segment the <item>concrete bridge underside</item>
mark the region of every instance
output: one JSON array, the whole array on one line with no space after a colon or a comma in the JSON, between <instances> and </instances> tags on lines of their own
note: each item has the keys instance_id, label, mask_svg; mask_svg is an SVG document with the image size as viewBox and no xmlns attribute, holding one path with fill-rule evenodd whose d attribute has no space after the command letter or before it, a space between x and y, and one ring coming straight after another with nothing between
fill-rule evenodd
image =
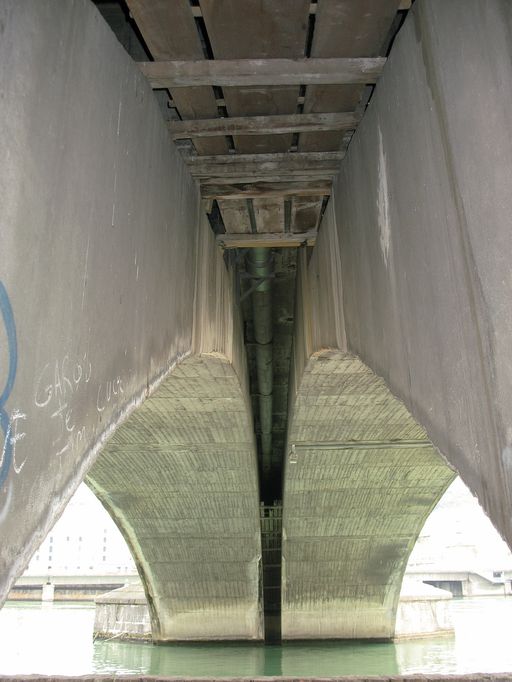
<instances>
[{"instance_id":1,"label":"concrete bridge underside","mask_svg":"<svg viewBox=\"0 0 512 682\"><path fill-rule=\"evenodd\" d=\"M175 148L149 83L88 0L0 1L0 146L5 160L0 169L0 443L0 604L80 482L86 478L117 522L135 556L151 608L155 639L261 639L264 635L264 561L260 530L260 502L283 485L283 536L281 576L282 637L393 637L397 598L405 563L426 516L457 470L506 539L512 544L512 319L510 300L512 139L507 113L512 109L511 6L499 0L417 0L399 32L371 101L330 184L307 178L308 195L276 200L275 174L257 178L275 193L251 197L247 153L266 154L265 136L231 136L233 158L244 153L244 181L210 205L212 181L199 173L202 155L226 154L230 134L197 143L192 162ZM287 3L289 12L273 12L271 3L246 3L261 12L262 45L250 22L239 20L241 2L202 0L199 4L179 3L182 35L198 26L210 36L210 60L242 58L235 43L221 41L222 31L240 26L239 40L256 59L305 56L330 57L336 33L323 42L312 33L324 25L340 26L350 0L318 0L311 20L311 3ZM227 242L240 232L248 239L263 233L266 249L302 234L304 246L287 264L287 275L270 264L256 276L243 266L244 252L229 258L220 251L209 225ZM264 312L281 343L273 358L280 393L262 395L255 344L272 357L272 340L257 340L258 314L247 317L248 297L262 290L261 272L281 285L273 312ZM293 93L292 111L272 110L276 116L295 112L297 95L314 113L311 91L322 113L323 89L264 89L219 92L204 84L192 95L224 102L230 117L246 113L258 91L270 107ZM367 51L377 56L402 2L366 2ZM175 53L145 38L156 59L196 59L202 44L196 34ZM130 0L141 31L160 28L143 0ZM207 116L176 87L172 104L191 118ZM301 139L274 135L291 153L317 146L310 131ZM265 404L288 438L280 454L283 438L264 425L257 403ZM339 130L317 142L326 152L347 139ZM320 225L311 251L304 226L312 216ZM361 82L348 100L366 102ZM287 395L281 381L291 368ZM275 442L262 459L263 442ZM352 2L353 17L363 5Z\"/></svg>"}]
</instances>

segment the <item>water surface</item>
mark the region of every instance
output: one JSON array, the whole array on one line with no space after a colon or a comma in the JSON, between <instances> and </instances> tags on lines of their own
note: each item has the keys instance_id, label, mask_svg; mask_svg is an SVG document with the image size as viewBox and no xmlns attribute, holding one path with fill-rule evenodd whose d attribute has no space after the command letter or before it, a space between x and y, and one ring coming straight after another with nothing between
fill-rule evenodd
<instances>
[{"instance_id":1,"label":"water surface","mask_svg":"<svg viewBox=\"0 0 512 682\"><path fill-rule=\"evenodd\" d=\"M453 600L455 635L389 643L337 643L285 644L281 646L264 646L260 644L188 644L157 646L113 640L93 642L94 605L57 603L47 604L14 602L6 604L0 612L0 674L49 674L53 675L124 674L191 676L246 676L279 675L302 677L313 676L322 677L344 675L388 675L418 673L456 673L512 671L512 646L510 642L510 625L512 621L512 597Z\"/></svg>"}]
</instances>

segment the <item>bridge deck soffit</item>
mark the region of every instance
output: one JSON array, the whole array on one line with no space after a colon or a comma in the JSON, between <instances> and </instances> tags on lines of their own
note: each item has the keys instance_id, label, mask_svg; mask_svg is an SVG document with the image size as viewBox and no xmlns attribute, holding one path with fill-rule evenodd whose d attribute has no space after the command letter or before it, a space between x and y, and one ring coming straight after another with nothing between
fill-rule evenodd
<instances>
[{"instance_id":1,"label":"bridge deck soffit","mask_svg":"<svg viewBox=\"0 0 512 682\"><path fill-rule=\"evenodd\" d=\"M258 3L231 0L201 0L197 3L181 0L171 3L155 3L150 0L126 0L152 61L139 59L141 69L154 88L166 94L169 116L168 126L205 198L218 204L223 233L263 232L286 236L286 232L305 233L316 230L342 156L361 117L373 87L381 73L391 41L411 5L410 0L383 0L379 2L343 0L288 0ZM265 219L251 221L254 201L281 210L265 211ZM281 245L275 237L273 247ZM287 224L284 215L291 214Z\"/></svg>"}]
</instances>

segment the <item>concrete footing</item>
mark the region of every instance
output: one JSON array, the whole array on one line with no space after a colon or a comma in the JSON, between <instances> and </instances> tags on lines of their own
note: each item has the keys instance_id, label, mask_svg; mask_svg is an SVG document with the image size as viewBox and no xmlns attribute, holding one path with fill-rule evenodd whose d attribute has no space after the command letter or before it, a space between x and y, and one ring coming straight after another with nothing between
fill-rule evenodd
<instances>
[{"instance_id":1,"label":"concrete footing","mask_svg":"<svg viewBox=\"0 0 512 682\"><path fill-rule=\"evenodd\" d=\"M94 628L94 638L114 638L124 640L152 640L150 616L143 588L137 586L127 585L95 598L96 606Z\"/></svg>"},{"instance_id":2,"label":"concrete footing","mask_svg":"<svg viewBox=\"0 0 512 682\"><path fill-rule=\"evenodd\" d=\"M403 584L397 611L394 641L398 640L438 635L454 635L454 630L451 606L452 596L450 592L430 586L420 582L412 581Z\"/></svg>"},{"instance_id":3,"label":"concrete footing","mask_svg":"<svg viewBox=\"0 0 512 682\"><path fill-rule=\"evenodd\" d=\"M398 640L436 635L450 635L454 633L451 606L452 595L448 592L419 582L404 583L398 607L394 640ZM95 598L96 607L94 629L94 638L114 638L124 640L145 640L150 641L152 637L150 615L142 586L127 585Z\"/></svg>"},{"instance_id":4,"label":"concrete footing","mask_svg":"<svg viewBox=\"0 0 512 682\"><path fill-rule=\"evenodd\" d=\"M54 600L55 588L55 587L52 583L48 582L42 587L42 595L41 597L42 601L50 601L50 602Z\"/></svg>"}]
</instances>

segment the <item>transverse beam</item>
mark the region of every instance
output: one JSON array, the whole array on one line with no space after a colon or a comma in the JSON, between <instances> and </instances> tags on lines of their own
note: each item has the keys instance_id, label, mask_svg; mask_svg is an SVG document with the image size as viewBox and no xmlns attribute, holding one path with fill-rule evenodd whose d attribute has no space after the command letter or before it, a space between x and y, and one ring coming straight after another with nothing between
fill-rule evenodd
<instances>
[{"instance_id":1,"label":"transverse beam","mask_svg":"<svg viewBox=\"0 0 512 682\"><path fill-rule=\"evenodd\" d=\"M258 182L238 184L201 185L201 194L204 199L240 199L266 197L307 196L322 196L331 194L332 181L320 180L307 183L303 182Z\"/></svg>"},{"instance_id":2,"label":"transverse beam","mask_svg":"<svg viewBox=\"0 0 512 682\"><path fill-rule=\"evenodd\" d=\"M313 230L302 234L282 233L233 234L221 234L216 236L216 243L224 249L265 247L274 248L297 247L305 245L310 246L314 246L316 242L317 231Z\"/></svg>"},{"instance_id":3,"label":"transverse beam","mask_svg":"<svg viewBox=\"0 0 512 682\"><path fill-rule=\"evenodd\" d=\"M343 154L339 152L303 153L248 154L239 154L204 156L184 156L192 176L199 178L207 178L215 175L225 177L250 174L283 173L296 173L303 175L314 173L337 173Z\"/></svg>"},{"instance_id":4,"label":"transverse beam","mask_svg":"<svg viewBox=\"0 0 512 682\"><path fill-rule=\"evenodd\" d=\"M297 114L266 116L247 116L187 121L169 121L168 126L174 140L201 137L212 137L222 135L265 135L302 132L340 131L354 129L358 124L361 117L354 112L344 112L342 113L329 113Z\"/></svg>"},{"instance_id":5,"label":"transverse beam","mask_svg":"<svg viewBox=\"0 0 512 682\"><path fill-rule=\"evenodd\" d=\"M209 60L139 62L139 67L155 89L183 87L193 87L206 85L229 86L253 86L331 84L368 84L376 82L386 61L385 57L376 58L270 59Z\"/></svg>"}]
</instances>

